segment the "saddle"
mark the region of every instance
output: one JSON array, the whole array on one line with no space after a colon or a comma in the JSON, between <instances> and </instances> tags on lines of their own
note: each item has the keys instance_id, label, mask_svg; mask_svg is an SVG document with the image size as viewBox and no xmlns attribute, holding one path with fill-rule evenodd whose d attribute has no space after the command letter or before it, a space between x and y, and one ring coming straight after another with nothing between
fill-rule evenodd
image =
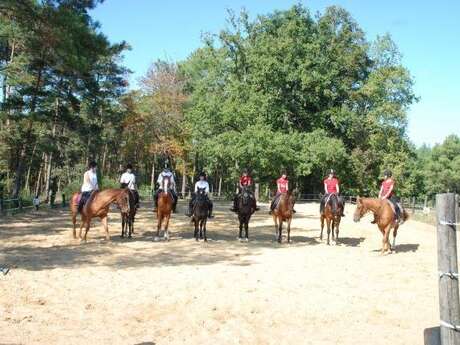
<instances>
[{"instance_id":1,"label":"saddle","mask_svg":"<svg viewBox=\"0 0 460 345\"><path fill-rule=\"evenodd\" d=\"M404 211L402 207L399 202L395 204L390 200L388 199L384 200L388 203L392 210L395 218L396 220L397 216L396 208L397 206L400 212L399 215L398 220L400 220L401 216L402 215Z\"/></svg>"}]
</instances>

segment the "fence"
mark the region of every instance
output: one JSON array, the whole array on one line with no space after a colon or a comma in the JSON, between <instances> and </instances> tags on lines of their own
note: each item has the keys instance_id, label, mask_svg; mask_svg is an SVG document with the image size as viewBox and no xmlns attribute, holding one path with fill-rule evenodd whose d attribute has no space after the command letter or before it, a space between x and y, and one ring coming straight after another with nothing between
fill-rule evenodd
<instances>
[{"instance_id":1,"label":"fence","mask_svg":"<svg viewBox=\"0 0 460 345\"><path fill-rule=\"evenodd\" d=\"M26 198L22 197L5 199L0 195L0 215L19 213L20 212L32 209L34 208L32 198ZM39 206L40 208L44 207L51 208L55 208L59 206L65 207L67 204L67 198L65 194L62 194L61 198L55 199L57 198L51 198L48 203L41 202Z\"/></svg>"}]
</instances>

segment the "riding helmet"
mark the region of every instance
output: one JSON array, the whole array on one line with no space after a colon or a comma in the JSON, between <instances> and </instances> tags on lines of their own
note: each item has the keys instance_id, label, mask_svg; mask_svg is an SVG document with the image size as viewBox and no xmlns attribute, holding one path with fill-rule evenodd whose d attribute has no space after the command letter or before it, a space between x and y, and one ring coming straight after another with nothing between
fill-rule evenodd
<instances>
[{"instance_id":1,"label":"riding helmet","mask_svg":"<svg viewBox=\"0 0 460 345\"><path fill-rule=\"evenodd\" d=\"M128 163L126 166L126 169L131 169L132 171L133 167L132 164Z\"/></svg>"},{"instance_id":2,"label":"riding helmet","mask_svg":"<svg viewBox=\"0 0 460 345\"><path fill-rule=\"evenodd\" d=\"M329 169L328 171L328 175L332 174L334 177L336 174L334 169Z\"/></svg>"},{"instance_id":3,"label":"riding helmet","mask_svg":"<svg viewBox=\"0 0 460 345\"><path fill-rule=\"evenodd\" d=\"M205 172L204 171L200 173L199 176L199 177L203 177L206 178L207 176Z\"/></svg>"},{"instance_id":4,"label":"riding helmet","mask_svg":"<svg viewBox=\"0 0 460 345\"><path fill-rule=\"evenodd\" d=\"M89 164L89 168L93 168L97 167L97 163L95 161L91 161Z\"/></svg>"},{"instance_id":5,"label":"riding helmet","mask_svg":"<svg viewBox=\"0 0 460 345\"><path fill-rule=\"evenodd\" d=\"M389 171L388 169L384 171L384 176L392 177L392 173L390 169Z\"/></svg>"}]
</instances>

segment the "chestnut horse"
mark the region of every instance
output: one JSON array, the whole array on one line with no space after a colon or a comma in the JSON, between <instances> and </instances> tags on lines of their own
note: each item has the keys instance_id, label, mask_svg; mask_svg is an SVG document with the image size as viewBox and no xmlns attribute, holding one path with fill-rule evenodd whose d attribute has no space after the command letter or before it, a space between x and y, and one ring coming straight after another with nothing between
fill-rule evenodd
<instances>
[{"instance_id":1,"label":"chestnut horse","mask_svg":"<svg viewBox=\"0 0 460 345\"><path fill-rule=\"evenodd\" d=\"M331 244L330 243L330 233L332 229L332 238L333 244L337 244L339 233L339 227L343 210L343 206L338 202L337 195L331 195L326 201L323 212L320 217L321 227L320 240L322 240L323 236L324 221L326 220L327 230L327 245ZM331 206L334 201L336 203L335 207ZM332 200L332 198L336 198L336 200ZM336 232L334 236L334 228Z\"/></svg>"},{"instance_id":2,"label":"chestnut horse","mask_svg":"<svg viewBox=\"0 0 460 345\"><path fill-rule=\"evenodd\" d=\"M398 229L400 224L396 221L394 211L390 204L390 201L376 198L364 198L358 197L357 200L356 209L354 215L354 221L357 222L369 211L373 213L375 218L377 221L377 225L383 236L383 241L381 253L383 254L392 252L392 249L395 249L396 243L395 241ZM405 221L409 218L407 213L404 209L401 214L402 221ZM393 244L391 247L389 240L389 235L393 228Z\"/></svg>"},{"instance_id":3,"label":"chestnut horse","mask_svg":"<svg viewBox=\"0 0 460 345\"><path fill-rule=\"evenodd\" d=\"M163 181L162 192L158 196L157 219L157 233L154 240L159 240L159 234L163 224L164 226L164 239L169 241L169 230L168 232L169 222L170 218L174 201L172 196L169 190L170 182L169 177L164 177Z\"/></svg>"},{"instance_id":4,"label":"chestnut horse","mask_svg":"<svg viewBox=\"0 0 460 345\"><path fill-rule=\"evenodd\" d=\"M110 240L108 229L107 216L111 204L116 203L122 212L128 212L129 207L135 207L129 204L129 191L126 189L106 189L106 190L93 192L82 209L81 214L81 221L79 235L80 240L86 242L87 236L91 223L91 219L94 217L99 217L104 226L107 240ZM70 203L70 207L72 216L73 230L73 238L76 239L76 219L78 212L78 197L80 193L73 193ZM82 238L82 229L85 225L85 232Z\"/></svg>"},{"instance_id":5,"label":"chestnut horse","mask_svg":"<svg viewBox=\"0 0 460 345\"><path fill-rule=\"evenodd\" d=\"M292 219L293 214L293 210L295 202L295 198L289 190L287 193L282 193L279 200L278 204L272 212L272 216L275 224L276 233L275 237L280 244L282 241L282 226L284 221L288 222L287 223L287 238L288 244L290 241L290 227Z\"/></svg>"}]
</instances>

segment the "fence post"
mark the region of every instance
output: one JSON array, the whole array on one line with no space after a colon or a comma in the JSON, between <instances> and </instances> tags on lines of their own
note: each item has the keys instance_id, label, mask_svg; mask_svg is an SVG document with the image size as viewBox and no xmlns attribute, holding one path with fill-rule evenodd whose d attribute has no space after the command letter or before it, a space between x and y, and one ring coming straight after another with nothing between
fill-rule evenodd
<instances>
[{"instance_id":1,"label":"fence post","mask_svg":"<svg viewBox=\"0 0 460 345\"><path fill-rule=\"evenodd\" d=\"M65 193L62 193L62 207L66 207L66 204Z\"/></svg>"},{"instance_id":2,"label":"fence post","mask_svg":"<svg viewBox=\"0 0 460 345\"><path fill-rule=\"evenodd\" d=\"M437 233L438 253L439 289L439 304L441 325L440 330L441 345L460 345L460 332L456 329L452 329L449 325L456 327L460 325L460 313L459 296L458 273L456 231L456 198L454 193L436 194Z\"/></svg>"},{"instance_id":3,"label":"fence post","mask_svg":"<svg viewBox=\"0 0 460 345\"><path fill-rule=\"evenodd\" d=\"M18 198L18 208L21 212L22 208L22 200L20 196Z\"/></svg>"},{"instance_id":4,"label":"fence post","mask_svg":"<svg viewBox=\"0 0 460 345\"><path fill-rule=\"evenodd\" d=\"M412 202L412 214L415 214L416 208L416 198L414 195Z\"/></svg>"}]
</instances>

